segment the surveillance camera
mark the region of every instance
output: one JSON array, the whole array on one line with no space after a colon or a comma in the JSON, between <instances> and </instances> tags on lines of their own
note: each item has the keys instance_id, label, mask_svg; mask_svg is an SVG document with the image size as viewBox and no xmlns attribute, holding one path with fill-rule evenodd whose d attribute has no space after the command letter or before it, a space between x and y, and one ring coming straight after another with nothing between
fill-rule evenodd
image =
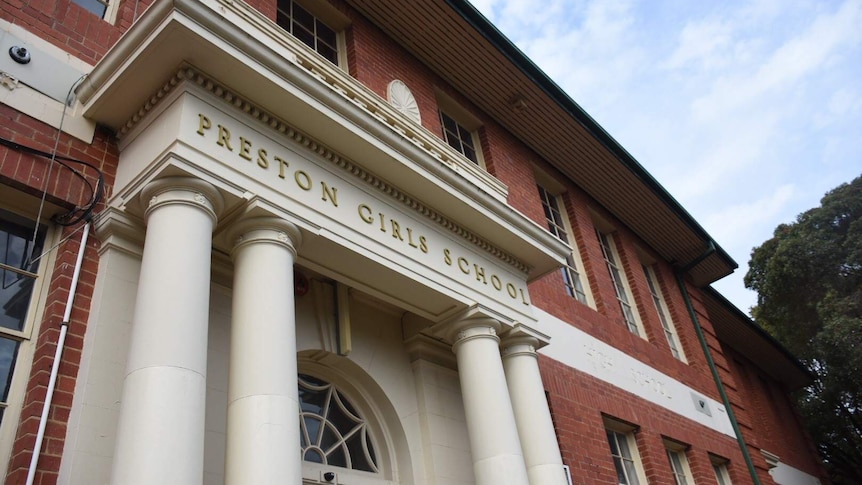
<instances>
[{"instance_id":1,"label":"surveillance camera","mask_svg":"<svg viewBox=\"0 0 862 485\"><path fill-rule=\"evenodd\" d=\"M324 480L327 482L332 482L336 479L336 474L333 472L325 472L323 475Z\"/></svg>"}]
</instances>

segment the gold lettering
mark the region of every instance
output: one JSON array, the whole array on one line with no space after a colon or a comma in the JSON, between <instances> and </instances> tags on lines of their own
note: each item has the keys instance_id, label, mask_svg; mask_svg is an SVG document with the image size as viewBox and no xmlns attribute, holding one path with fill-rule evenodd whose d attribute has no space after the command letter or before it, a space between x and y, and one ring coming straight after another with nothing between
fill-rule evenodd
<instances>
[{"instance_id":1,"label":"gold lettering","mask_svg":"<svg viewBox=\"0 0 862 485\"><path fill-rule=\"evenodd\" d=\"M230 131L226 128L220 124L218 126L219 132L217 144L226 148L231 151L233 150L230 144Z\"/></svg>"},{"instance_id":2,"label":"gold lettering","mask_svg":"<svg viewBox=\"0 0 862 485\"><path fill-rule=\"evenodd\" d=\"M429 250L426 238L424 236L420 236L420 244L419 242L420 250L421 252L426 254L430 251Z\"/></svg>"},{"instance_id":3,"label":"gold lettering","mask_svg":"<svg viewBox=\"0 0 862 485\"><path fill-rule=\"evenodd\" d=\"M516 288L511 283L507 283L506 286L507 291L510 297L514 298L518 297L517 296Z\"/></svg>"},{"instance_id":4,"label":"gold lettering","mask_svg":"<svg viewBox=\"0 0 862 485\"><path fill-rule=\"evenodd\" d=\"M469 265L468 261L464 258L462 257L457 258L458 266L463 273L465 274L469 274L470 272Z\"/></svg>"},{"instance_id":5,"label":"gold lettering","mask_svg":"<svg viewBox=\"0 0 862 485\"><path fill-rule=\"evenodd\" d=\"M279 171L279 172L278 176L283 179L285 179L285 169L289 167L289 162L288 162L277 156L273 156L274 160L278 163Z\"/></svg>"},{"instance_id":6,"label":"gold lettering","mask_svg":"<svg viewBox=\"0 0 862 485\"><path fill-rule=\"evenodd\" d=\"M408 243L411 247L416 248L418 248L418 246L413 240L413 233L412 229L408 227L409 228L406 228L408 239Z\"/></svg>"},{"instance_id":7,"label":"gold lettering","mask_svg":"<svg viewBox=\"0 0 862 485\"><path fill-rule=\"evenodd\" d=\"M390 222L392 230L392 236L402 241L404 240L403 236L401 235L399 222L398 224L393 218Z\"/></svg>"},{"instance_id":8,"label":"gold lettering","mask_svg":"<svg viewBox=\"0 0 862 485\"><path fill-rule=\"evenodd\" d=\"M268 168L269 164L267 157L267 150L260 148L257 153L258 154L257 163L261 168L266 169Z\"/></svg>"},{"instance_id":9,"label":"gold lettering","mask_svg":"<svg viewBox=\"0 0 862 485\"><path fill-rule=\"evenodd\" d=\"M337 192L337 188L330 187L323 181L321 181L322 191L323 192L322 197L323 201L331 200L334 207L338 207L337 196L336 198Z\"/></svg>"},{"instance_id":10,"label":"gold lettering","mask_svg":"<svg viewBox=\"0 0 862 485\"><path fill-rule=\"evenodd\" d=\"M385 221L384 215L381 211L381 213L378 213L380 225L380 229L382 232L386 232Z\"/></svg>"},{"instance_id":11,"label":"gold lettering","mask_svg":"<svg viewBox=\"0 0 862 485\"><path fill-rule=\"evenodd\" d=\"M478 264L474 264L474 270L476 275L476 279L477 281L481 281L485 284L487 284L487 281L485 276L485 272L484 268L479 266Z\"/></svg>"},{"instance_id":12,"label":"gold lettering","mask_svg":"<svg viewBox=\"0 0 862 485\"><path fill-rule=\"evenodd\" d=\"M491 281L492 285L497 291L501 291L502 289L502 283L500 279L497 275L492 275L491 277Z\"/></svg>"},{"instance_id":13,"label":"gold lettering","mask_svg":"<svg viewBox=\"0 0 862 485\"><path fill-rule=\"evenodd\" d=\"M301 170L295 171L294 177L297 184L301 189L306 191L311 190L312 186L312 182L310 176L305 172Z\"/></svg>"},{"instance_id":14,"label":"gold lettering","mask_svg":"<svg viewBox=\"0 0 862 485\"><path fill-rule=\"evenodd\" d=\"M242 158L252 162L252 158L250 154L251 145L252 145L250 141L241 136L239 138L240 142L239 151L238 155Z\"/></svg>"},{"instance_id":15,"label":"gold lettering","mask_svg":"<svg viewBox=\"0 0 862 485\"><path fill-rule=\"evenodd\" d=\"M444 251L444 263L447 265L451 266L452 264L451 252L448 248L444 248L443 253Z\"/></svg>"},{"instance_id":16,"label":"gold lettering","mask_svg":"<svg viewBox=\"0 0 862 485\"><path fill-rule=\"evenodd\" d=\"M211 120L203 114L199 114L199 127L197 131L198 135L204 136L204 130L209 130L211 127Z\"/></svg>"},{"instance_id":17,"label":"gold lettering","mask_svg":"<svg viewBox=\"0 0 862 485\"><path fill-rule=\"evenodd\" d=\"M374 222L374 218L371 215L372 211L371 211L370 207L365 204L360 204L357 209L359 216L362 220L368 224L372 224ZM367 210L367 215L363 212Z\"/></svg>"},{"instance_id":18,"label":"gold lettering","mask_svg":"<svg viewBox=\"0 0 862 485\"><path fill-rule=\"evenodd\" d=\"M520 291L521 297L523 304L528 305L529 305L525 295L524 290L522 287L519 291Z\"/></svg>"}]
</instances>

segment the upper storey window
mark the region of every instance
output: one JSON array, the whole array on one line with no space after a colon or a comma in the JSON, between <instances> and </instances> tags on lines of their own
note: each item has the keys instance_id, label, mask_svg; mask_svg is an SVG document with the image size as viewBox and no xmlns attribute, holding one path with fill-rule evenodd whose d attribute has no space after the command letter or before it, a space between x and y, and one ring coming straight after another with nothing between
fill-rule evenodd
<instances>
[{"instance_id":1,"label":"upper storey window","mask_svg":"<svg viewBox=\"0 0 862 485\"><path fill-rule=\"evenodd\" d=\"M559 196L554 195L541 185L537 185L549 231L562 242L573 245L574 238L570 237L569 221L563 214L561 201ZM561 270L564 282L568 295L575 298L582 303L588 304L588 298L582 280L582 276L578 268L582 265L574 252L567 255L566 264Z\"/></svg>"},{"instance_id":2,"label":"upper storey window","mask_svg":"<svg viewBox=\"0 0 862 485\"><path fill-rule=\"evenodd\" d=\"M100 17L100 18L104 18L107 12L108 8L108 2L103 0L72 0L77 4L84 8L90 12Z\"/></svg>"},{"instance_id":3,"label":"upper storey window","mask_svg":"<svg viewBox=\"0 0 862 485\"><path fill-rule=\"evenodd\" d=\"M97 16L107 22L114 23L116 19L119 3L120 5L120 0L72 0L73 3L79 6L92 14Z\"/></svg>"},{"instance_id":4,"label":"upper storey window","mask_svg":"<svg viewBox=\"0 0 862 485\"><path fill-rule=\"evenodd\" d=\"M339 65L338 46L338 32L325 23L311 12L293 0L278 0L277 9L277 24L335 65Z\"/></svg>"},{"instance_id":5,"label":"upper storey window","mask_svg":"<svg viewBox=\"0 0 862 485\"><path fill-rule=\"evenodd\" d=\"M615 246L613 236L607 233L604 233L597 229L597 236L601 244L602 252L614 287L615 293L621 309L625 323L629 331L637 335L642 336L641 324L638 315L632 305L633 299L626 277L620 264L620 259Z\"/></svg>"},{"instance_id":6,"label":"upper storey window","mask_svg":"<svg viewBox=\"0 0 862 485\"><path fill-rule=\"evenodd\" d=\"M674 324L670 317L670 313L658 283L657 277L653 267L645 264L642 265L654 304L665 335L673 356L680 360L685 361L685 357L683 353L679 338Z\"/></svg>"},{"instance_id":7,"label":"upper storey window","mask_svg":"<svg viewBox=\"0 0 862 485\"><path fill-rule=\"evenodd\" d=\"M443 127L444 138L447 143L474 163L479 164L475 140L472 132L457 122L451 116L440 110L441 123Z\"/></svg>"},{"instance_id":8,"label":"upper storey window","mask_svg":"<svg viewBox=\"0 0 862 485\"><path fill-rule=\"evenodd\" d=\"M442 90L435 90L438 105L438 109L442 130L442 139L451 147L479 167L484 168L484 161L479 136L479 132L483 123L474 115Z\"/></svg>"}]
</instances>

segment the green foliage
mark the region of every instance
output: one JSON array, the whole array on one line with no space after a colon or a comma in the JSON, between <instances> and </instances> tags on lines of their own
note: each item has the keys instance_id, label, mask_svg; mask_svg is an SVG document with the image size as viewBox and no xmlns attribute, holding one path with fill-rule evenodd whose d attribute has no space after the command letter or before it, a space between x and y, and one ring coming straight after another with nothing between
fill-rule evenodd
<instances>
[{"instance_id":1,"label":"green foliage","mask_svg":"<svg viewBox=\"0 0 862 485\"><path fill-rule=\"evenodd\" d=\"M831 191L821 200L821 206L800 214L794 223L778 225L772 238L753 250L745 280L746 286L758 292L758 302L752 313L757 322L804 362L816 376L816 383L799 394L799 407L835 483L862 483L862 176Z\"/></svg>"}]
</instances>

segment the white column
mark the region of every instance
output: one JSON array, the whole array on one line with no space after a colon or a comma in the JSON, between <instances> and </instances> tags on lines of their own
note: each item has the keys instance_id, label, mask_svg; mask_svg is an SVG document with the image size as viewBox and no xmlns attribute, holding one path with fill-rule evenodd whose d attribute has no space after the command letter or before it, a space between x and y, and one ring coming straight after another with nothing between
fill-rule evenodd
<instances>
[{"instance_id":1,"label":"white column","mask_svg":"<svg viewBox=\"0 0 862 485\"><path fill-rule=\"evenodd\" d=\"M497 333L500 325L496 320L484 317L472 317L456 323L454 330L457 334L453 348L456 355L473 462L476 485L528 485L526 470L500 355Z\"/></svg>"},{"instance_id":2,"label":"white column","mask_svg":"<svg viewBox=\"0 0 862 485\"><path fill-rule=\"evenodd\" d=\"M297 247L301 241L299 229L280 219L267 217L242 220L232 232L236 242L233 250L234 276L227 422L226 485L301 484L301 468L293 271Z\"/></svg>"},{"instance_id":3,"label":"white column","mask_svg":"<svg viewBox=\"0 0 862 485\"><path fill-rule=\"evenodd\" d=\"M503 340L503 363L515 417L531 485L567 485L560 451L544 390L538 363L538 356L536 351L539 341L536 337L517 332L517 329Z\"/></svg>"},{"instance_id":4,"label":"white column","mask_svg":"<svg viewBox=\"0 0 862 485\"><path fill-rule=\"evenodd\" d=\"M151 183L141 192L142 201L149 204L146 210L147 228L131 333L111 479L114 485L150 485L154 484L199 485L203 478L203 465L207 337L209 305L212 233L222 201L216 189L203 181L190 178L166 178Z\"/></svg>"}]
</instances>

